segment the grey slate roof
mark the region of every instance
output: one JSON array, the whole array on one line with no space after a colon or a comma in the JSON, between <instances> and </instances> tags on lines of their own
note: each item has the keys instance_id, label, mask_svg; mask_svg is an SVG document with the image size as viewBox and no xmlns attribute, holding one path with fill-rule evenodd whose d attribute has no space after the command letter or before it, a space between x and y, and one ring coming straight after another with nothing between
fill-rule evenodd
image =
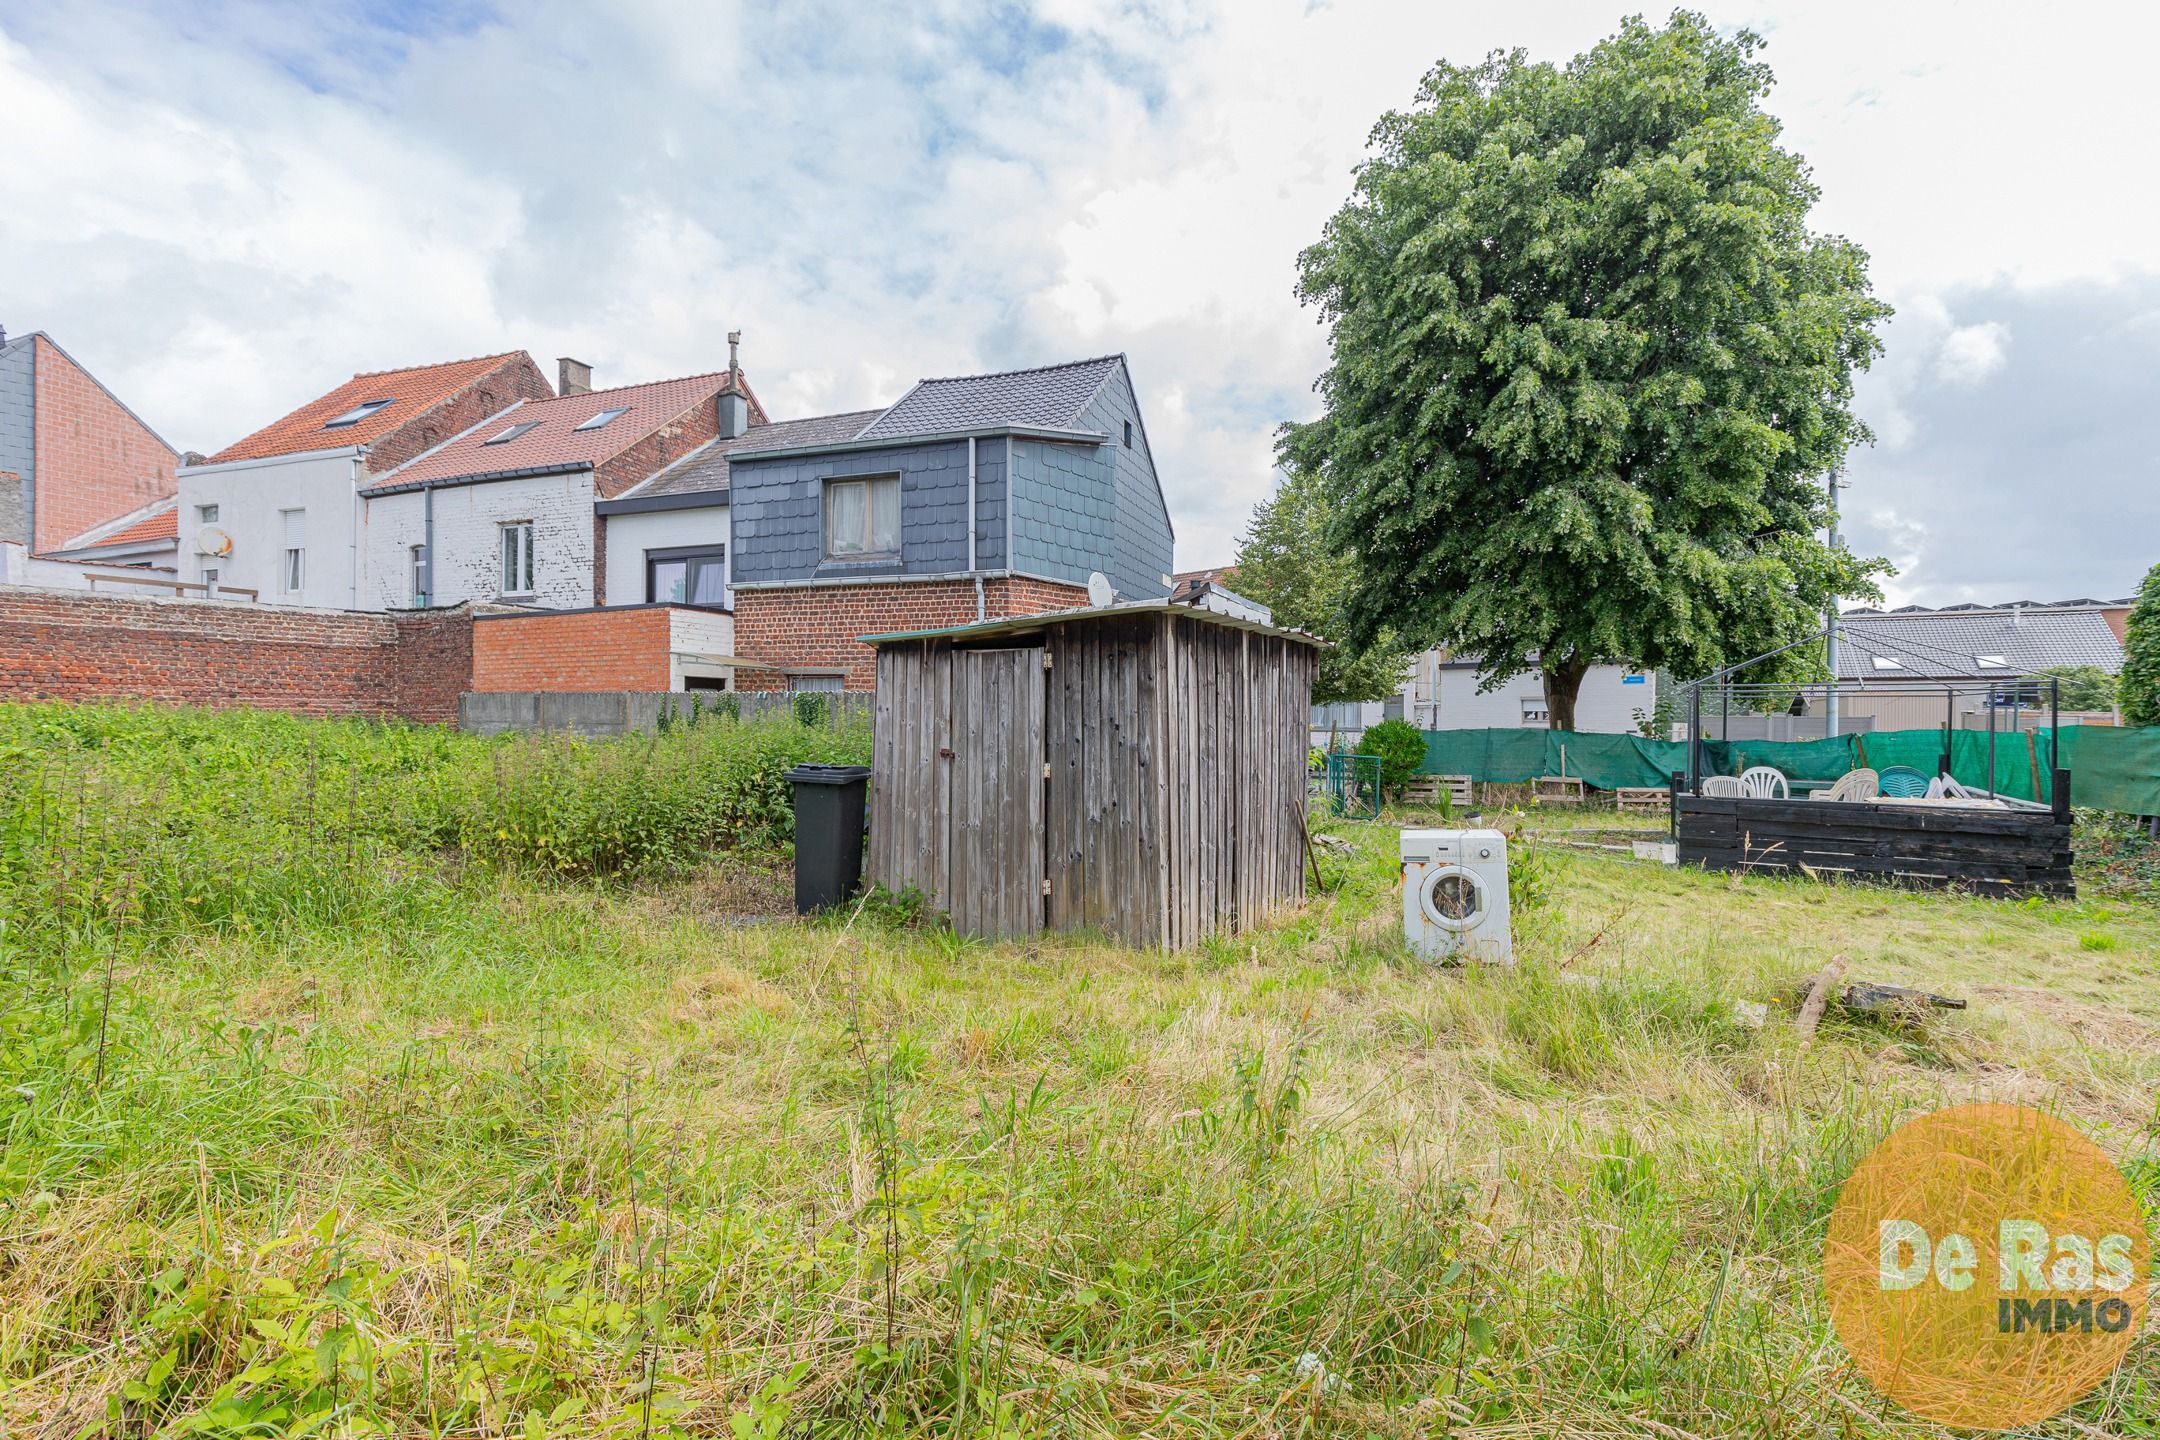
<instances>
[{"instance_id":1,"label":"grey slate roof","mask_svg":"<svg viewBox=\"0 0 2160 1440\"><path fill-rule=\"evenodd\" d=\"M851 439L881 411L864 410L754 426L738 436L708 442L629 494L641 499L696 493L723 492L714 501L719 504L730 485L730 453L740 450L763 450L840 443Z\"/></svg>"},{"instance_id":2,"label":"grey slate roof","mask_svg":"<svg viewBox=\"0 0 2160 1440\"><path fill-rule=\"evenodd\" d=\"M988 374L922 380L856 438L870 440L947 433L1009 425L1080 429L1079 417L1123 359L1113 355L1038 368Z\"/></svg>"},{"instance_id":3,"label":"grey slate roof","mask_svg":"<svg viewBox=\"0 0 2160 1440\"><path fill-rule=\"evenodd\" d=\"M2112 673L2120 670L2123 649L2099 608L1953 609L1932 611L1848 612L1840 618L1839 678L1893 683L1910 679L2005 678L2059 666L2094 665ZM1899 662L1901 669L1876 666L1877 656ZM1979 664L1981 657L2000 658L2000 667Z\"/></svg>"}]
</instances>

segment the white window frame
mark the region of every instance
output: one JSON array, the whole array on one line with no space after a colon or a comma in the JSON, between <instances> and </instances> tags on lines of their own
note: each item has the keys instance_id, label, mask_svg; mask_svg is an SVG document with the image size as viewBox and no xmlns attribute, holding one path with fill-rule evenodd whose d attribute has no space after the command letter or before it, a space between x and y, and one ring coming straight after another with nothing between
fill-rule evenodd
<instances>
[{"instance_id":1,"label":"white window frame","mask_svg":"<svg viewBox=\"0 0 2160 1440\"><path fill-rule=\"evenodd\" d=\"M821 561L843 563L897 559L901 556L903 527L901 477L896 473L828 477L823 483L820 499ZM833 532L833 507L836 494L842 490L860 486L863 491L861 548L841 549ZM889 547L875 547L875 487L888 484L893 487L894 524Z\"/></svg>"},{"instance_id":2,"label":"white window frame","mask_svg":"<svg viewBox=\"0 0 2160 1440\"><path fill-rule=\"evenodd\" d=\"M501 593L508 598L537 595L536 536L534 522L529 520L503 522L499 527L499 580L502 586ZM521 580L525 583L521 587L516 583Z\"/></svg>"},{"instance_id":3,"label":"white window frame","mask_svg":"<svg viewBox=\"0 0 2160 1440\"><path fill-rule=\"evenodd\" d=\"M1521 713L1520 725L1525 726L1550 726L1550 711L1546 700L1542 695L1534 696L1525 695L1519 697Z\"/></svg>"},{"instance_id":4,"label":"white window frame","mask_svg":"<svg viewBox=\"0 0 2160 1440\"><path fill-rule=\"evenodd\" d=\"M423 582L427 579L427 560L425 544L415 543L409 547L412 608L421 608L429 604L429 592Z\"/></svg>"},{"instance_id":5,"label":"white window frame","mask_svg":"<svg viewBox=\"0 0 2160 1440\"><path fill-rule=\"evenodd\" d=\"M281 538L283 542L280 587L283 594L298 595L304 591L307 573L305 531L306 510L302 508L280 510ZM292 544L297 529L299 545Z\"/></svg>"},{"instance_id":6,"label":"white window frame","mask_svg":"<svg viewBox=\"0 0 2160 1440\"><path fill-rule=\"evenodd\" d=\"M220 515L220 506L217 502L197 505L197 523L201 525L213 525L219 523Z\"/></svg>"}]
</instances>

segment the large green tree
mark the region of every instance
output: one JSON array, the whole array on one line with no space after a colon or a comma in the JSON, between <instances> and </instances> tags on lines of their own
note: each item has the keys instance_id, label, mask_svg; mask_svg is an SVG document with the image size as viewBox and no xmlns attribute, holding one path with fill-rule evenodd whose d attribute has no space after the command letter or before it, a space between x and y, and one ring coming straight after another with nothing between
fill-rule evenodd
<instances>
[{"instance_id":1,"label":"large green tree","mask_svg":"<svg viewBox=\"0 0 2160 1440\"><path fill-rule=\"evenodd\" d=\"M2124 663L2118 677L2119 707L2126 726L2160 726L2160 565L2156 565L2146 574L2125 625Z\"/></svg>"},{"instance_id":2,"label":"large green tree","mask_svg":"<svg viewBox=\"0 0 2160 1440\"><path fill-rule=\"evenodd\" d=\"M1871 294L1861 249L1806 227L1816 188L1760 103L1772 83L1753 34L1720 37L1702 16L1680 12L1662 29L1636 21L1563 68L1504 53L1472 69L1443 63L1427 75L1414 108L1382 117L1351 197L1300 261L1300 293L1332 327L1321 420L1283 428L1284 463L1324 476L1332 538L1355 563L1342 610L1343 640L1356 647L1391 633L1415 648L1437 643L1478 658L1495 679L1540 668L1553 726L1570 728L1579 681L1592 663L1618 660L1693 676L1802 638L1837 596L1871 596L1884 564L1836 551L1813 533L1827 521L1824 477L1866 430L1850 411L1852 376L1880 351L1875 328L1890 311Z\"/></svg>"},{"instance_id":3,"label":"large green tree","mask_svg":"<svg viewBox=\"0 0 2160 1440\"><path fill-rule=\"evenodd\" d=\"M1327 499L1315 475L1295 472L1285 475L1275 494L1256 509L1240 541L1232 589L1271 608L1275 623L1305 631L1339 643L1345 634L1344 602L1354 580L1355 562L1329 538L1327 523ZM1355 649L1336 643L1320 655L1312 699L1316 703L1375 700L1395 691L1401 683L1409 657L1384 627Z\"/></svg>"}]
</instances>

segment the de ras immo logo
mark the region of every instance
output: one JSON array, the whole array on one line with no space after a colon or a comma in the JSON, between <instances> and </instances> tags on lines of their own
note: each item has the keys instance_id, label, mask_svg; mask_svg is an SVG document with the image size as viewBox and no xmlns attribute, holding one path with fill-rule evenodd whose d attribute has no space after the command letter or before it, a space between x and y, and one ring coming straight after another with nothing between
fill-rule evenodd
<instances>
[{"instance_id":1,"label":"de ras immo logo","mask_svg":"<svg viewBox=\"0 0 2160 1440\"><path fill-rule=\"evenodd\" d=\"M1965 1429L2004 1429L2045 1419L2078 1402L2119 1366L2143 1322L2150 1296L2151 1246L2136 1197L2122 1174L2099 1148L2061 1120L2025 1106L1987 1104L1952 1107L1898 1127L1858 1167L1840 1192L1825 1246L1825 1285L1835 1329L1862 1373L1885 1395L1926 1418Z\"/></svg>"}]
</instances>

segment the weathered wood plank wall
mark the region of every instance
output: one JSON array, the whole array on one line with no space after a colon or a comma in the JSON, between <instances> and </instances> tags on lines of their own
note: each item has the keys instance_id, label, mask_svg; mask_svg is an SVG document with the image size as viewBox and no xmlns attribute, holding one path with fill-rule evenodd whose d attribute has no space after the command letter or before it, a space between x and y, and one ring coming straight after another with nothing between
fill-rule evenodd
<instances>
[{"instance_id":1,"label":"weathered wood plank wall","mask_svg":"<svg viewBox=\"0 0 2160 1440\"><path fill-rule=\"evenodd\" d=\"M1045 619L1040 651L976 648L945 638L890 642L879 651L870 877L891 888L914 884L972 933L1011 935L1036 927L1097 930L1129 943L1178 949L1255 922L1304 895L1302 827L1309 703L1316 654L1309 644L1170 612Z\"/></svg>"},{"instance_id":2,"label":"weathered wood plank wall","mask_svg":"<svg viewBox=\"0 0 2160 1440\"><path fill-rule=\"evenodd\" d=\"M1772 873L1785 872L1879 880L1928 888L1957 887L2000 897L2039 894L2075 896L2069 827L2044 814L1884 803L1738 799L1680 794L1673 817L1678 861L1717 870Z\"/></svg>"},{"instance_id":3,"label":"weathered wood plank wall","mask_svg":"<svg viewBox=\"0 0 2160 1440\"><path fill-rule=\"evenodd\" d=\"M1045 708L1043 648L959 651L953 657L953 755L944 762L952 775L950 914L957 930L988 939L1034 935L1042 926L1045 829L1043 764Z\"/></svg>"}]
</instances>

